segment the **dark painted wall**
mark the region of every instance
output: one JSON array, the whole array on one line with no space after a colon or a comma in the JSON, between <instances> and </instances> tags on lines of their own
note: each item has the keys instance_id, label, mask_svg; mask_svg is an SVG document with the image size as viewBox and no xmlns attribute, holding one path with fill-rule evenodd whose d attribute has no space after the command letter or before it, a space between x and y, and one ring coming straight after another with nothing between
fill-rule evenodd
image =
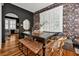
<instances>
[{"instance_id":1,"label":"dark painted wall","mask_svg":"<svg viewBox=\"0 0 79 59\"><path fill-rule=\"evenodd\" d=\"M32 31L33 21L33 13L24 9L21 8L9 3L4 3L2 10L2 20L3 18L2 24L3 28L2 29L2 37L3 41L2 39L3 43L5 40L4 41L5 37L4 38L5 34L5 20L4 22L5 19L4 18L7 13L12 13L16 14L19 18L19 24L20 22L19 28L20 32L19 33L21 38L21 32L25 31L24 30L22 26L20 25L24 23L22 22L26 19L27 19L31 22L30 26L31 26L29 30Z\"/></svg>"}]
</instances>

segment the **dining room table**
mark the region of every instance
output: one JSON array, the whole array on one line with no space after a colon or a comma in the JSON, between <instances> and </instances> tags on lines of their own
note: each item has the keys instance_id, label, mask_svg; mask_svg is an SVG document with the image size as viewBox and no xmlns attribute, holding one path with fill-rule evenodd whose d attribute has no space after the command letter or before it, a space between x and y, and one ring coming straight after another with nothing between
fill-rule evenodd
<instances>
[{"instance_id":1,"label":"dining room table","mask_svg":"<svg viewBox=\"0 0 79 59\"><path fill-rule=\"evenodd\" d=\"M23 32L22 31L21 36L22 34L24 39L24 36L28 36L32 38L32 39L37 41L43 43L43 48L42 46L43 52L43 56L47 55L46 54L45 49L46 51L46 47L47 41L48 39L54 36L57 36L58 33L56 32L41 32L43 33L36 32L38 33L33 32L32 34L28 32Z\"/></svg>"}]
</instances>

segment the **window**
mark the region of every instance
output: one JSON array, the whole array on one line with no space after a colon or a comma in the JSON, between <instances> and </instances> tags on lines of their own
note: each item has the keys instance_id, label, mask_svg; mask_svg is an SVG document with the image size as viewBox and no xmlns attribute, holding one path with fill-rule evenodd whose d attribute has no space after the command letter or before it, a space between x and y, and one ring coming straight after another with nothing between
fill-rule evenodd
<instances>
[{"instance_id":1,"label":"window","mask_svg":"<svg viewBox=\"0 0 79 59\"><path fill-rule=\"evenodd\" d=\"M9 29L9 22L7 18L5 21L5 29Z\"/></svg>"},{"instance_id":2,"label":"window","mask_svg":"<svg viewBox=\"0 0 79 59\"><path fill-rule=\"evenodd\" d=\"M42 13L40 13L40 31L44 31L53 32L63 32L63 6L58 6L60 7L57 7L53 9L46 11Z\"/></svg>"},{"instance_id":3,"label":"window","mask_svg":"<svg viewBox=\"0 0 79 59\"><path fill-rule=\"evenodd\" d=\"M12 30L16 29L16 20L11 19L7 18L5 18L5 29Z\"/></svg>"},{"instance_id":4,"label":"window","mask_svg":"<svg viewBox=\"0 0 79 59\"><path fill-rule=\"evenodd\" d=\"M16 20L10 20L10 29L16 29Z\"/></svg>"}]
</instances>

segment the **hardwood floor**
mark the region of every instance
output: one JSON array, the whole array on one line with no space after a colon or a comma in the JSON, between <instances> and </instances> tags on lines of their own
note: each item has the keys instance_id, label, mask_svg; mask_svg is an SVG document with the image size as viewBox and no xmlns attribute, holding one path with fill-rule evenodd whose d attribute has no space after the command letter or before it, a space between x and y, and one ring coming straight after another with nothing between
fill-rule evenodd
<instances>
[{"instance_id":1,"label":"hardwood floor","mask_svg":"<svg viewBox=\"0 0 79 59\"><path fill-rule=\"evenodd\" d=\"M8 40L7 38L3 48L0 50L0 56L24 56L24 54L19 50L18 46L18 42L19 38L18 40L18 34L13 34L13 36L12 34ZM64 49L63 56L79 56L73 52L65 50ZM29 56L34 56L34 52L33 54L29 49ZM48 56L49 54L49 56L53 56L51 52L49 52Z\"/></svg>"},{"instance_id":2,"label":"hardwood floor","mask_svg":"<svg viewBox=\"0 0 79 59\"><path fill-rule=\"evenodd\" d=\"M8 40L7 38L5 44L3 44L4 46L0 52L0 55L3 56L22 56L24 54L19 50L18 45L18 39L17 34L14 34L13 36L12 34Z\"/></svg>"}]
</instances>

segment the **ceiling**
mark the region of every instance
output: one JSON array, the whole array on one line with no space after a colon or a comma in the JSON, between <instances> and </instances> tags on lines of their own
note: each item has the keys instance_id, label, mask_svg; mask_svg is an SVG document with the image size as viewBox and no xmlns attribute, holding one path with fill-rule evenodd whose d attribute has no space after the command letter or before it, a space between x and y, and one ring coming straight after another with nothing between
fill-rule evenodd
<instances>
[{"instance_id":1,"label":"ceiling","mask_svg":"<svg viewBox=\"0 0 79 59\"><path fill-rule=\"evenodd\" d=\"M11 3L22 8L26 10L28 10L32 12L36 12L37 11L50 5L54 3Z\"/></svg>"}]
</instances>

